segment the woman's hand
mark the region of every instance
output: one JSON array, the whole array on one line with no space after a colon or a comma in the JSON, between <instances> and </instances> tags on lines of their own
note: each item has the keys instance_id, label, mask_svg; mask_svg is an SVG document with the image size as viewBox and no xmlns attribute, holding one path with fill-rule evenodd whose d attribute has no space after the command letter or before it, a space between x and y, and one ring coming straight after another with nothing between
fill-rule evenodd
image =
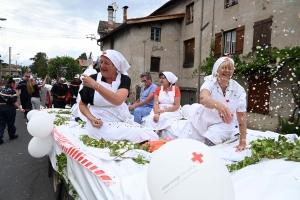
<instances>
[{"instance_id":1,"label":"woman's hand","mask_svg":"<svg viewBox=\"0 0 300 200\"><path fill-rule=\"evenodd\" d=\"M240 142L240 144L236 146L236 152L241 152L246 149L246 142Z\"/></svg>"},{"instance_id":2,"label":"woman's hand","mask_svg":"<svg viewBox=\"0 0 300 200\"><path fill-rule=\"evenodd\" d=\"M166 110L162 110L158 109L157 113L160 114L164 113L165 111Z\"/></svg>"},{"instance_id":3,"label":"woman's hand","mask_svg":"<svg viewBox=\"0 0 300 200\"><path fill-rule=\"evenodd\" d=\"M159 119L160 114L159 116L159 114L155 114L153 118L154 122L157 123L158 123Z\"/></svg>"},{"instance_id":4,"label":"woman's hand","mask_svg":"<svg viewBox=\"0 0 300 200\"><path fill-rule=\"evenodd\" d=\"M228 107L224 105L221 102L219 107L218 112L223 122L227 124L230 124L232 120L233 116L233 115Z\"/></svg>"},{"instance_id":5,"label":"woman's hand","mask_svg":"<svg viewBox=\"0 0 300 200\"><path fill-rule=\"evenodd\" d=\"M93 127L97 128L101 128L103 125L103 121L101 119L97 119L94 117L93 116L90 120L91 123Z\"/></svg>"},{"instance_id":6,"label":"woman's hand","mask_svg":"<svg viewBox=\"0 0 300 200\"><path fill-rule=\"evenodd\" d=\"M97 85L97 83L94 79L89 76L85 74L82 74L83 78L82 76L82 84L87 87L91 88L96 89Z\"/></svg>"}]
</instances>

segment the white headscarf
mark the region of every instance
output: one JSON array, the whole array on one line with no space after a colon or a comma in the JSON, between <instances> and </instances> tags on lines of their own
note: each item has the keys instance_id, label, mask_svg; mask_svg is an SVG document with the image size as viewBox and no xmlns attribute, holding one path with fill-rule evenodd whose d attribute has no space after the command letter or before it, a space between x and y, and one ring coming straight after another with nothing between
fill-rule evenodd
<instances>
[{"instance_id":1,"label":"white headscarf","mask_svg":"<svg viewBox=\"0 0 300 200\"><path fill-rule=\"evenodd\" d=\"M234 67L234 63L233 59L232 59L228 57L220 57L214 64L212 72L212 74L208 76L205 76L204 78L205 82L207 80L211 80L216 81L217 71L222 63L229 60L229 61L233 62L232 63Z\"/></svg>"},{"instance_id":2,"label":"white headscarf","mask_svg":"<svg viewBox=\"0 0 300 200\"><path fill-rule=\"evenodd\" d=\"M121 53L117 51L113 50L107 50L102 52L102 56L104 56L110 59L110 60L114 65L117 69L119 71L123 74L127 75L127 71L130 67L129 63L127 61Z\"/></svg>"},{"instance_id":3,"label":"white headscarf","mask_svg":"<svg viewBox=\"0 0 300 200\"><path fill-rule=\"evenodd\" d=\"M165 76L168 81L169 82L171 83L169 84L175 84L177 82L178 78L171 72L165 71L167 72L162 72Z\"/></svg>"}]
</instances>

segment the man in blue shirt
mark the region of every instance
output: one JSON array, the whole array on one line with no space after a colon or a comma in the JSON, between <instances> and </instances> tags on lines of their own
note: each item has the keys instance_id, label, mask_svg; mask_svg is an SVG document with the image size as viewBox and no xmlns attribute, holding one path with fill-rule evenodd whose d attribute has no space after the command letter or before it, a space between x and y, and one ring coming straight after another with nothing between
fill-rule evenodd
<instances>
[{"instance_id":1,"label":"man in blue shirt","mask_svg":"<svg viewBox=\"0 0 300 200\"><path fill-rule=\"evenodd\" d=\"M148 72L147 72L140 75L141 80L144 85L141 89L141 94L139 99L137 99L137 101L129 107L130 112L133 116L134 114L134 121L140 124L141 124L142 118L145 116L149 115L152 108L153 108L154 96L154 91L156 90L157 86L158 85L153 84L151 74Z\"/></svg>"}]
</instances>

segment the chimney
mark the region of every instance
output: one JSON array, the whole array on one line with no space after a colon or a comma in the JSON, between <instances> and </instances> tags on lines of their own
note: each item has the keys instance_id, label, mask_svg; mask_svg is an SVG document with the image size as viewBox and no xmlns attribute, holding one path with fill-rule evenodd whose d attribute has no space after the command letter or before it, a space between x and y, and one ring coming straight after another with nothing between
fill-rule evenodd
<instances>
[{"instance_id":1,"label":"chimney","mask_svg":"<svg viewBox=\"0 0 300 200\"><path fill-rule=\"evenodd\" d=\"M128 6L124 6L123 9L123 22L127 21L127 10L129 7Z\"/></svg>"},{"instance_id":2,"label":"chimney","mask_svg":"<svg viewBox=\"0 0 300 200\"><path fill-rule=\"evenodd\" d=\"M108 30L109 31L113 30L114 26L113 18L113 14L114 10L112 6L108 6L108 28L107 26Z\"/></svg>"}]
</instances>

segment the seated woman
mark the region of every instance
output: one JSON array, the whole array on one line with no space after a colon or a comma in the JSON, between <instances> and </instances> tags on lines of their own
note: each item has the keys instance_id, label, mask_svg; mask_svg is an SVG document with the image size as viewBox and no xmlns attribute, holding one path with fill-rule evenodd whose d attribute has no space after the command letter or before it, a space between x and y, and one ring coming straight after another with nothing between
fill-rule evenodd
<instances>
[{"instance_id":1,"label":"seated woman","mask_svg":"<svg viewBox=\"0 0 300 200\"><path fill-rule=\"evenodd\" d=\"M42 100L41 97L40 92L40 88L44 87L45 84L48 77L48 75L45 76L43 83L39 85L37 84L37 80L35 78L31 78L28 82L27 87L28 92L31 96L31 99L32 109L40 109L40 101Z\"/></svg>"},{"instance_id":2,"label":"seated woman","mask_svg":"<svg viewBox=\"0 0 300 200\"><path fill-rule=\"evenodd\" d=\"M188 138L195 139L204 143L209 146L222 143L230 139L233 133L240 133L240 141L236 151L241 151L245 149L246 143L246 94L243 87L231 78L234 72L234 62L231 58L225 57L220 57L215 63L213 67L212 75L204 77L205 81L200 89L200 103L202 104L191 118L183 129L179 137L180 138Z\"/></svg>"},{"instance_id":3,"label":"seated woman","mask_svg":"<svg viewBox=\"0 0 300 200\"><path fill-rule=\"evenodd\" d=\"M179 120L181 116L180 107L180 98L181 100L180 90L175 84L178 79L172 72L163 72L159 74L161 86L156 88L154 95L154 101L153 108L150 113L150 114L145 123L145 126L152 129L156 131L162 131L162 138L177 138L178 134L179 134L179 130L171 126L175 120Z\"/></svg>"},{"instance_id":4,"label":"seated woman","mask_svg":"<svg viewBox=\"0 0 300 200\"><path fill-rule=\"evenodd\" d=\"M79 104L79 108L82 114L87 118L86 125L89 136L95 139L100 139L102 138L109 141L123 140L127 140L132 142L139 143L149 140L158 140L157 134L151 129L141 126L133 121L133 116L129 113L128 106L124 103L128 95L131 81L127 74L126 72L130 67L128 63L121 53L114 50L105 50L100 57L100 73L89 76L83 74L82 83L84 85L80 92L81 100Z\"/></svg>"}]
</instances>

